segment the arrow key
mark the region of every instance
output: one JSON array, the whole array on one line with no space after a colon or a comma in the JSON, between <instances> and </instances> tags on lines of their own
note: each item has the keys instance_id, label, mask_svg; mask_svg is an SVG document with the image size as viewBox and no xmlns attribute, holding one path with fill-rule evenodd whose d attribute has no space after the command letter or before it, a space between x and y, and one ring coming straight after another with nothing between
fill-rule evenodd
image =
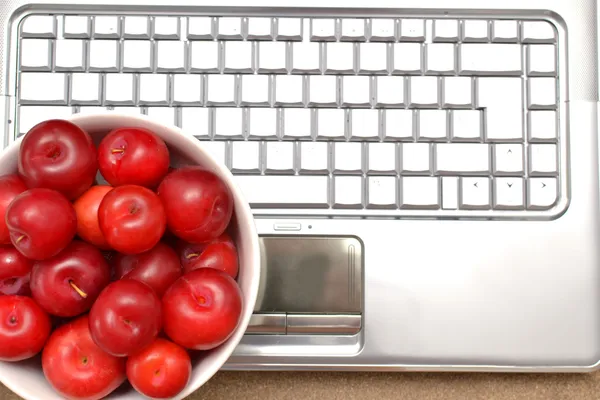
<instances>
[{"instance_id":1,"label":"arrow key","mask_svg":"<svg viewBox=\"0 0 600 400\"><path fill-rule=\"evenodd\" d=\"M459 203L460 209L490 209L490 185L489 178L485 177L462 177L460 180L460 192Z\"/></svg>"},{"instance_id":2,"label":"arrow key","mask_svg":"<svg viewBox=\"0 0 600 400\"><path fill-rule=\"evenodd\" d=\"M496 178L494 181L494 208L502 210L520 210L524 208L524 182L523 178L516 178Z\"/></svg>"},{"instance_id":3,"label":"arrow key","mask_svg":"<svg viewBox=\"0 0 600 400\"><path fill-rule=\"evenodd\" d=\"M552 208L555 204L558 198L557 178L530 178L528 181L527 207L531 210L546 210Z\"/></svg>"},{"instance_id":4,"label":"arrow key","mask_svg":"<svg viewBox=\"0 0 600 400\"><path fill-rule=\"evenodd\" d=\"M494 167L493 171L494 175L522 175L524 171L524 167L523 144L495 144L493 157L494 161L493 166Z\"/></svg>"}]
</instances>

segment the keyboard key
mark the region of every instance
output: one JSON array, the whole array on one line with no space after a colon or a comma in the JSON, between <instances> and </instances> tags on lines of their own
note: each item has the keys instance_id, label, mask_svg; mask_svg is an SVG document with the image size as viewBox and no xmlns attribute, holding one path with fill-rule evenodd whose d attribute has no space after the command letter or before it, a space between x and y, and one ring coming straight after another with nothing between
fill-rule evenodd
<instances>
[{"instance_id":1,"label":"keyboard key","mask_svg":"<svg viewBox=\"0 0 600 400\"><path fill-rule=\"evenodd\" d=\"M421 42L425 40L425 21L421 19L403 19L400 24L400 41L416 41Z\"/></svg>"},{"instance_id":2,"label":"keyboard key","mask_svg":"<svg viewBox=\"0 0 600 400\"><path fill-rule=\"evenodd\" d=\"M334 144L334 173L339 174L358 174L362 173L362 147L363 149L362 143L352 142L338 142Z\"/></svg>"},{"instance_id":3,"label":"keyboard key","mask_svg":"<svg viewBox=\"0 0 600 400\"><path fill-rule=\"evenodd\" d=\"M379 140L379 110L373 109L354 109L350 111L351 120L350 128L351 140Z\"/></svg>"},{"instance_id":4,"label":"keyboard key","mask_svg":"<svg viewBox=\"0 0 600 400\"><path fill-rule=\"evenodd\" d=\"M83 16L70 15L64 16L63 23L63 37L66 39L76 38L87 39L91 37L91 21L89 17Z\"/></svg>"},{"instance_id":5,"label":"keyboard key","mask_svg":"<svg viewBox=\"0 0 600 400\"><path fill-rule=\"evenodd\" d=\"M248 19L248 40L273 40L272 27L272 18L256 17L252 17Z\"/></svg>"},{"instance_id":6,"label":"keyboard key","mask_svg":"<svg viewBox=\"0 0 600 400\"><path fill-rule=\"evenodd\" d=\"M359 176L337 176L333 178L334 192L334 202L333 207L339 209L343 208L350 209L359 209L363 208L363 179Z\"/></svg>"},{"instance_id":7,"label":"keyboard key","mask_svg":"<svg viewBox=\"0 0 600 400\"><path fill-rule=\"evenodd\" d=\"M381 19L377 18L371 20L370 41L395 41L396 33L396 20L392 19Z\"/></svg>"},{"instance_id":8,"label":"keyboard key","mask_svg":"<svg viewBox=\"0 0 600 400\"><path fill-rule=\"evenodd\" d=\"M116 16L98 16L92 17L93 35L93 39L119 39L121 36L121 18Z\"/></svg>"},{"instance_id":9,"label":"keyboard key","mask_svg":"<svg viewBox=\"0 0 600 400\"><path fill-rule=\"evenodd\" d=\"M309 139L311 136L311 109L283 109L283 139Z\"/></svg>"},{"instance_id":10,"label":"keyboard key","mask_svg":"<svg viewBox=\"0 0 600 400\"><path fill-rule=\"evenodd\" d=\"M75 105L101 105L101 78L100 74L92 73L73 73L71 80L70 104Z\"/></svg>"},{"instance_id":11,"label":"keyboard key","mask_svg":"<svg viewBox=\"0 0 600 400\"><path fill-rule=\"evenodd\" d=\"M211 17L187 17L187 38L190 40L212 40L216 35L216 31L213 22L215 19Z\"/></svg>"},{"instance_id":12,"label":"keyboard key","mask_svg":"<svg viewBox=\"0 0 600 400\"><path fill-rule=\"evenodd\" d=\"M490 179L486 177L460 177L460 209L467 209L471 210L484 209L489 209L491 204L491 192Z\"/></svg>"},{"instance_id":13,"label":"keyboard key","mask_svg":"<svg viewBox=\"0 0 600 400\"><path fill-rule=\"evenodd\" d=\"M502 20L498 20L492 22L492 41L499 43L514 43L518 42L518 21Z\"/></svg>"},{"instance_id":14,"label":"keyboard key","mask_svg":"<svg viewBox=\"0 0 600 400\"><path fill-rule=\"evenodd\" d=\"M431 145L427 143L402 143L400 149L400 163L399 163L401 174L429 174L431 170L430 153L431 155Z\"/></svg>"},{"instance_id":15,"label":"keyboard key","mask_svg":"<svg viewBox=\"0 0 600 400\"><path fill-rule=\"evenodd\" d=\"M329 157L328 144L327 142L300 142L300 172L303 174L327 174L329 169L328 166L329 162L328 161Z\"/></svg>"},{"instance_id":16,"label":"keyboard key","mask_svg":"<svg viewBox=\"0 0 600 400\"><path fill-rule=\"evenodd\" d=\"M421 74L423 67L422 57L423 47L420 43L394 43L392 48L393 50L393 73L398 74Z\"/></svg>"},{"instance_id":17,"label":"keyboard key","mask_svg":"<svg viewBox=\"0 0 600 400\"><path fill-rule=\"evenodd\" d=\"M460 64L460 74L466 75L495 76L501 75L506 76L520 76L522 72L522 55L521 46L517 44L459 44Z\"/></svg>"},{"instance_id":18,"label":"keyboard key","mask_svg":"<svg viewBox=\"0 0 600 400\"><path fill-rule=\"evenodd\" d=\"M202 102L202 76L195 74L177 74L173 76L172 94L171 95L172 103L176 105L200 105Z\"/></svg>"},{"instance_id":19,"label":"keyboard key","mask_svg":"<svg viewBox=\"0 0 600 400\"><path fill-rule=\"evenodd\" d=\"M217 37L218 39L239 40L243 40L242 31L242 19L238 17L222 17L217 19L217 30L218 34Z\"/></svg>"},{"instance_id":20,"label":"keyboard key","mask_svg":"<svg viewBox=\"0 0 600 400\"><path fill-rule=\"evenodd\" d=\"M151 72L153 68L152 51L152 42L148 41L134 40L123 40L122 50L123 72Z\"/></svg>"},{"instance_id":21,"label":"keyboard key","mask_svg":"<svg viewBox=\"0 0 600 400\"><path fill-rule=\"evenodd\" d=\"M233 138L238 139L243 138L244 119L243 110L242 108L215 108L214 111L214 121L213 121L214 137L218 139L226 139Z\"/></svg>"},{"instance_id":22,"label":"keyboard key","mask_svg":"<svg viewBox=\"0 0 600 400\"><path fill-rule=\"evenodd\" d=\"M556 76L556 48L552 45L529 45L527 48L527 74L530 76Z\"/></svg>"},{"instance_id":23,"label":"keyboard key","mask_svg":"<svg viewBox=\"0 0 600 400\"><path fill-rule=\"evenodd\" d=\"M134 105L135 101L134 74L108 74L105 78L105 88L104 101L106 105Z\"/></svg>"},{"instance_id":24,"label":"keyboard key","mask_svg":"<svg viewBox=\"0 0 600 400\"><path fill-rule=\"evenodd\" d=\"M459 25L457 20L435 20L433 24L433 42L457 42L459 39Z\"/></svg>"},{"instance_id":25,"label":"keyboard key","mask_svg":"<svg viewBox=\"0 0 600 400\"><path fill-rule=\"evenodd\" d=\"M139 103L143 105L169 105L168 86L169 88L168 79L168 75L164 74L140 74L139 81Z\"/></svg>"},{"instance_id":26,"label":"keyboard key","mask_svg":"<svg viewBox=\"0 0 600 400\"><path fill-rule=\"evenodd\" d=\"M270 90L269 75L243 75L241 78L241 85L240 89L241 93L241 105L260 105L267 106L270 102Z\"/></svg>"},{"instance_id":27,"label":"keyboard key","mask_svg":"<svg viewBox=\"0 0 600 400\"><path fill-rule=\"evenodd\" d=\"M319 73L320 71L321 47L319 43L313 42L298 42L292 44L292 73Z\"/></svg>"},{"instance_id":28,"label":"keyboard key","mask_svg":"<svg viewBox=\"0 0 600 400\"><path fill-rule=\"evenodd\" d=\"M342 19L341 24L341 35L340 39L343 41L362 41L366 40L366 36L365 27L366 23L364 19Z\"/></svg>"},{"instance_id":29,"label":"keyboard key","mask_svg":"<svg viewBox=\"0 0 600 400\"><path fill-rule=\"evenodd\" d=\"M181 128L185 133L198 138L208 138L210 133L209 130L209 111L212 110L208 108L192 107L181 107Z\"/></svg>"},{"instance_id":30,"label":"keyboard key","mask_svg":"<svg viewBox=\"0 0 600 400\"><path fill-rule=\"evenodd\" d=\"M342 104L345 106L353 106L357 107L364 106L369 106L371 98L370 91L370 84L371 78L368 76L344 76L342 79Z\"/></svg>"},{"instance_id":31,"label":"keyboard key","mask_svg":"<svg viewBox=\"0 0 600 400\"><path fill-rule=\"evenodd\" d=\"M186 68L186 55L185 42L181 41L175 41L162 40L157 41L156 68L158 72L185 72Z\"/></svg>"},{"instance_id":32,"label":"keyboard key","mask_svg":"<svg viewBox=\"0 0 600 400\"><path fill-rule=\"evenodd\" d=\"M411 107L422 108L437 108L439 105L438 92L439 90L438 77L423 77L419 76L417 77L410 77L408 81L409 83L410 105Z\"/></svg>"},{"instance_id":33,"label":"keyboard key","mask_svg":"<svg viewBox=\"0 0 600 400\"><path fill-rule=\"evenodd\" d=\"M90 71L94 71L117 72L119 67L119 42L110 40L93 40L89 42L89 67Z\"/></svg>"},{"instance_id":34,"label":"keyboard key","mask_svg":"<svg viewBox=\"0 0 600 400\"><path fill-rule=\"evenodd\" d=\"M144 16L125 16L124 19L124 28L123 37L127 39L150 39L151 35L151 21L148 17Z\"/></svg>"},{"instance_id":35,"label":"keyboard key","mask_svg":"<svg viewBox=\"0 0 600 400\"><path fill-rule=\"evenodd\" d=\"M248 133L250 138L276 139L277 131L277 109L271 108L253 108L249 110L249 122Z\"/></svg>"},{"instance_id":36,"label":"keyboard key","mask_svg":"<svg viewBox=\"0 0 600 400\"><path fill-rule=\"evenodd\" d=\"M29 72L20 74L20 104L35 104L37 103L61 105L66 105L67 85L66 75L62 73L49 73Z\"/></svg>"},{"instance_id":37,"label":"keyboard key","mask_svg":"<svg viewBox=\"0 0 600 400\"><path fill-rule=\"evenodd\" d=\"M485 144L465 143L439 143L435 145L435 172L439 174L451 175L470 174L485 175L489 174L490 168L490 150L489 145Z\"/></svg>"},{"instance_id":38,"label":"keyboard key","mask_svg":"<svg viewBox=\"0 0 600 400\"><path fill-rule=\"evenodd\" d=\"M303 106L303 89L304 85L302 76L294 75L277 75L275 78L275 105L280 106Z\"/></svg>"},{"instance_id":39,"label":"keyboard key","mask_svg":"<svg viewBox=\"0 0 600 400\"><path fill-rule=\"evenodd\" d=\"M260 173L260 142L256 141L233 141L231 144L231 169L233 173Z\"/></svg>"},{"instance_id":40,"label":"keyboard key","mask_svg":"<svg viewBox=\"0 0 600 400\"><path fill-rule=\"evenodd\" d=\"M498 178L494 179L494 209L517 210L524 209L524 182L523 178L518 178L508 177L506 178Z\"/></svg>"},{"instance_id":41,"label":"keyboard key","mask_svg":"<svg viewBox=\"0 0 600 400\"><path fill-rule=\"evenodd\" d=\"M494 166L493 171L494 175L523 175L524 169L524 161L523 144L494 144Z\"/></svg>"},{"instance_id":42,"label":"keyboard key","mask_svg":"<svg viewBox=\"0 0 600 400\"><path fill-rule=\"evenodd\" d=\"M265 167L265 172L273 174L294 174L294 142L268 142L264 144L266 148L265 153L266 158Z\"/></svg>"},{"instance_id":43,"label":"keyboard key","mask_svg":"<svg viewBox=\"0 0 600 400\"><path fill-rule=\"evenodd\" d=\"M405 100L406 96L405 83L405 77L397 76L381 76L375 78L377 83L376 90L376 106L383 107L404 107L406 103Z\"/></svg>"},{"instance_id":44,"label":"keyboard key","mask_svg":"<svg viewBox=\"0 0 600 400\"><path fill-rule=\"evenodd\" d=\"M482 136L482 130L481 111L477 110L456 110L451 112L451 139L454 141L480 141Z\"/></svg>"},{"instance_id":45,"label":"keyboard key","mask_svg":"<svg viewBox=\"0 0 600 400\"><path fill-rule=\"evenodd\" d=\"M360 73L367 74L385 74L388 70L388 62L387 58L388 48L388 44L384 43L359 43L359 64L358 69Z\"/></svg>"},{"instance_id":46,"label":"keyboard key","mask_svg":"<svg viewBox=\"0 0 600 400\"><path fill-rule=\"evenodd\" d=\"M444 108L470 108L474 105L473 98L473 91L472 78L468 77L443 77L443 100Z\"/></svg>"},{"instance_id":47,"label":"keyboard key","mask_svg":"<svg viewBox=\"0 0 600 400\"><path fill-rule=\"evenodd\" d=\"M56 41L55 56L55 71L85 71L85 60L86 56L85 52L84 41L73 39L71 40L60 40Z\"/></svg>"},{"instance_id":48,"label":"keyboard key","mask_svg":"<svg viewBox=\"0 0 600 400\"><path fill-rule=\"evenodd\" d=\"M336 106L337 104L338 91L337 86L337 76L309 76L309 105L314 106Z\"/></svg>"},{"instance_id":49,"label":"keyboard key","mask_svg":"<svg viewBox=\"0 0 600 400\"><path fill-rule=\"evenodd\" d=\"M354 72L354 43L327 43L325 45L326 55L324 69L325 73L340 74L349 74Z\"/></svg>"},{"instance_id":50,"label":"keyboard key","mask_svg":"<svg viewBox=\"0 0 600 400\"><path fill-rule=\"evenodd\" d=\"M446 176L442 178L441 186L442 184L442 209L447 210L456 210L458 207L458 177L450 177Z\"/></svg>"},{"instance_id":51,"label":"keyboard key","mask_svg":"<svg viewBox=\"0 0 600 400\"><path fill-rule=\"evenodd\" d=\"M456 48L454 44L448 43L425 44L426 56L426 73L435 75L444 74L451 75L455 74L456 68Z\"/></svg>"},{"instance_id":52,"label":"keyboard key","mask_svg":"<svg viewBox=\"0 0 600 400\"><path fill-rule=\"evenodd\" d=\"M21 39L20 64L21 71L50 71L51 67L52 43L49 39Z\"/></svg>"},{"instance_id":53,"label":"keyboard key","mask_svg":"<svg viewBox=\"0 0 600 400\"><path fill-rule=\"evenodd\" d=\"M548 209L554 206L557 200L558 195L557 178L529 178L527 186L528 190L528 194L527 198L528 202L528 209L533 210L543 210Z\"/></svg>"},{"instance_id":54,"label":"keyboard key","mask_svg":"<svg viewBox=\"0 0 600 400\"><path fill-rule=\"evenodd\" d=\"M464 20L462 27L462 40L465 42L488 42L490 38L490 27L488 21L480 20Z\"/></svg>"},{"instance_id":55,"label":"keyboard key","mask_svg":"<svg viewBox=\"0 0 600 400\"><path fill-rule=\"evenodd\" d=\"M219 64L219 43L210 41L195 41L190 43L190 72L218 72L220 67Z\"/></svg>"},{"instance_id":56,"label":"keyboard key","mask_svg":"<svg viewBox=\"0 0 600 400\"><path fill-rule=\"evenodd\" d=\"M557 137L557 117L555 111L529 111L528 116L528 130L529 140L532 142L556 141Z\"/></svg>"},{"instance_id":57,"label":"keyboard key","mask_svg":"<svg viewBox=\"0 0 600 400\"><path fill-rule=\"evenodd\" d=\"M440 209L440 195L439 190L440 182L437 177L402 177L400 181L401 186L400 193L400 207L406 209Z\"/></svg>"},{"instance_id":58,"label":"keyboard key","mask_svg":"<svg viewBox=\"0 0 600 400\"><path fill-rule=\"evenodd\" d=\"M227 149L226 142L220 141L201 141L202 146L218 163L225 164L226 160L226 155Z\"/></svg>"},{"instance_id":59,"label":"keyboard key","mask_svg":"<svg viewBox=\"0 0 600 400\"><path fill-rule=\"evenodd\" d=\"M523 21L522 26L521 38L523 43L554 43L556 40L556 35L554 27L550 23L546 21Z\"/></svg>"},{"instance_id":60,"label":"keyboard key","mask_svg":"<svg viewBox=\"0 0 600 400\"><path fill-rule=\"evenodd\" d=\"M528 80L528 88L527 92L528 96L528 107L531 109L555 109L557 100L556 97L556 80L553 78L547 78L532 78Z\"/></svg>"},{"instance_id":61,"label":"keyboard key","mask_svg":"<svg viewBox=\"0 0 600 400\"><path fill-rule=\"evenodd\" d=\"M367 208L376 209L395 209L396 207L398 190L396 177L380 176L375 177L368 177L367 179L368 191L367 189L368 198Z\"/></svg>"},{"instance_id":62,"label":"keyboard key","mask_svg":"<svg viewBox=\"0 0 600 400\"><path fill-rule=\"evenodd\" d=\"M448 136L447 129L448 124L447 120L448 116L446 110L419 110L417 138L421 141L440 141L438 140L446 141Z\"/></svg>"},{"instance_id":63,"label":"keyboard key","mask_svg":"<svg viewBox=\"0 0 600 400\"><path fill-rule=\"evenodd\" d=\"M174 126L176 122L175 117L175 109L171 107L148 107L147 112L148 117L162 124L169 126Z\"/></svg>"},{"instance_id":64,"label":"keyboard key","mask_svg":"<svg viewBox=\"0 0 600 400\"><path fill-rule=\"evenodd\" d=\"M287 69L286 62L286 42L262 42L257 45L258 51L258 73L286 73Z\"/></svg>"},{"instance_id":65,"label":"keyboard key","mask_svg":"<svg viewBox=\"0 0 600 400\"><path fill-rule=\"evenodd\" d=\"M302 19L298 18L277 18L277 35L276 39L281 41L286 40L302 40L303 32L303 28Z\"/></svg>"},{"instance_id":66,"label":"keyboard key","mask_svg":"<svg viewBox=\"0 0 600 400\"><path fill-rule=\"evenodd\" d=\"M345 139L345 111L342 109L318 109L316 114L317 122L317 127L316 132L318 138L327 139Z\"/></svg>"},{"instance_id":67,"label":"keyboard key","mask_svg":"<svg viewBox=\"0 0 600 400\"><path fill-rule=\"evenodd\" d=\"M557 174L557 147L553 144L531 144L529 147L529 174L535 176L552 176Z\"/></svg>"},{"instance_id":68,"label":"keyboard key","mask_svg":"<svg viewBox=\"0 0 600 400\"><path fill-rule=\"evenodd\" d=\"M238 42L232 41L223 43L224 49L224 71L228 72L249 73L253 71L253 42Z\"/></svg>"},{"instance_id":69,"label":"keyboard key","mask_svg":"<svg viewBox=\"0 0 600 400\"><path fill-rule=\"evenodd\" d=\"M336 38L335 31L336 33L336 26L335 19L331 19L313 18L310 24L311 30L311 34L310 41L334 41Z\"/></svg>"},{"instance_id":70,"label":"keyboard key","mask_svg":"<svg viewBox=\"0 0 600 400\"><path fill-rule=\"evenodd\" d=\"M478 108L486 108L485 113L485 118L486 140L491 141L523 141L523 110L522 97L523 83L521 78L477 78L478 104Z\"/></svg>"},{"instance_id":71,"label":"keyboard key","mask_svg":"<svg viewBox=\"0 0 600 400\"><path fill-rule=\"evenodd\" d=\"M245 176L234 176L235 181L252 207L259 208L328 208L328 178L323 176ZM274 187L282 190L273 190Z\"/></svg>"},{"instance_id":72,"label":"keyboard key","mask_svg":"<svg viewBox=\"0 0 600 400\"><path fill-rule=\"evenodd\" d=\"M415 134L413 126L414 114L413 110L384 110L384 122L383 126L384 130L385 140L401 140L410 141L414 140Z\"/></svg>"},{"instance_id":73,"label":"keyboard key","mask_svg":"<svg viewBox=\"0 0 600 400\"><path fill-rule=\"evenodd\" d=\"M205 89L206 95L206 103L210 105L235 105L236 97L236 92L235 75L207 75L206 86L208 87Z\"/></svg>"},{"instance_id":74,"label":"keyboard key","mask_svg":"<svg viewBox=\"0 0 600 400\"><path fill-rule=\"evenodd\" d=\"M56 38L57 28L57 21L55 16L43 15L29 15L23 19L21 26L21 37L26 38Z\"/></svg>"},{"instance_id":75,"label":"keyboard key","mask_svg":"<svg viewBox=\"0 0 600 400\"><path fill-rule=\"evenodd\" d=\"M19 116L18 121L18 127L19 137L25 134L38 123L52 119L66 119L71 117L72 113L72 107L62 106L20 106L18 109Z\"/></svg>"},{"instance_id":76,"label":"keyboard key","mask_svg":"<svg viewBox=\"0 0 600 400\"><path fill-rule=\"evenodd\" d=\"M153 39L167 39L178 40L180 37L180 24L181 26L180 18L176 17L170 17L163 16L159 17L155 17L153 27Z\"/></svg>"},{"instance_id":77,"label":"keyboard key","mask_svg":"<svg viewBox=\"0 0 600 400\"><path fill-rule=\"evenodd\" d=\"M367 173L372 174L395 174L396 168L396 150L397 152L396 144L392 143L369 143L368 145Z\"/></svg>"}]
</instances>

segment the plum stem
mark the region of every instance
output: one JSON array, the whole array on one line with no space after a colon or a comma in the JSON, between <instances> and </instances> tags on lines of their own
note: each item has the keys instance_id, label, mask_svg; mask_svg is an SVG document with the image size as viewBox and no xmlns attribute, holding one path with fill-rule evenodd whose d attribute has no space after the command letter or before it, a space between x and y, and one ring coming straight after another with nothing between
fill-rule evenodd
<instances>
[{"instance_id":1,"label":"plum stem","mask_svg":"<svg viewBox=\"0 0 600 400\"><path fill-rule=\"evenodd\" d=\"M69 280L69 283L72 288L83 298L87 298L88 295L81 289L71 280Z\"/></svg>"},{"instance_id":2,"label":"plum stem","mask_svg":"<svg viewBox=\"0 0 600 400\"><path fill-rule=\"evenodd\" d=\"M15 244L17 244L24 239L26 235L22 235L16 239Z\"/></svg>"},{"instance_id":3,"label":"plum stem","mask_svg":"<svg viewBox=\"0 0 600 400\"><path fill-rule=\"evenodd\" d=\"M111 149L111 153L113 154L117 154L125 152L123 151L125 150L121 148L117 148L115 149Z\"/></svg>"},{"instance_id":4,"label":"plum stem","mask_svg":"<svg viewBox=\"0 0 600 400\"><path fill-rule=\"evenodd\" d=\"M194 257L197 257L201 254L197 253L190 253L192 254L188 254L186 257L186 259L190 259Z\"/></svg>"}]
</instances>

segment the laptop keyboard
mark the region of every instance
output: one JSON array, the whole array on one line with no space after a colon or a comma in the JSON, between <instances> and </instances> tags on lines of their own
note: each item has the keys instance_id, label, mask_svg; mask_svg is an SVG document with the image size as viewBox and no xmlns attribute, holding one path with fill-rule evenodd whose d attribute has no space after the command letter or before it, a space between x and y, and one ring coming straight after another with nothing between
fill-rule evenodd
<instances>
[{"instance_id":1,"label":"laptop keyboard","mask_svg":"<svg viewBox=\"0 0 600 400\"><path fill-rule=\"evenodd\" d=\"M18 82L15 138L43 119L108 110L147 115L167 124L175 124L197 139L230 169L257 214L275 214L385 216L464 216L526 215L551 210L561 198L561 189L558 64L557 32L547 21L515 20L437 20L406 18L240 17L113 15L30 15L21 22L18 40Z\"/></svg>"}]
</instances>

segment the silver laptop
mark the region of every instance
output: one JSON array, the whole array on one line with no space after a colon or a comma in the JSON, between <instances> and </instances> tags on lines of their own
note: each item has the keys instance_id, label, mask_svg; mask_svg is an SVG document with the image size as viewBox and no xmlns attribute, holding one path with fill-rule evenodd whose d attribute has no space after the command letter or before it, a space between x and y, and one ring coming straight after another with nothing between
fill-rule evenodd
<instances>
[{"instance_id":1,"label":"silver laptop","mask_svg":"<svg viewBox=\"0 0 600 400\"><path fill-rule=\"evenodd\" d=\"M260 295L250 327L226 369L584 371L595 368L600 358L599 186L598 182L596 1L461 1L374 0L230 1L91 1L0 2L3 33L0 39L5 147L41 120L104 110L141 114L179 126L199 140L232 171L253 208L262 243L264 265Z\"/></svg>"}]
</instances>

